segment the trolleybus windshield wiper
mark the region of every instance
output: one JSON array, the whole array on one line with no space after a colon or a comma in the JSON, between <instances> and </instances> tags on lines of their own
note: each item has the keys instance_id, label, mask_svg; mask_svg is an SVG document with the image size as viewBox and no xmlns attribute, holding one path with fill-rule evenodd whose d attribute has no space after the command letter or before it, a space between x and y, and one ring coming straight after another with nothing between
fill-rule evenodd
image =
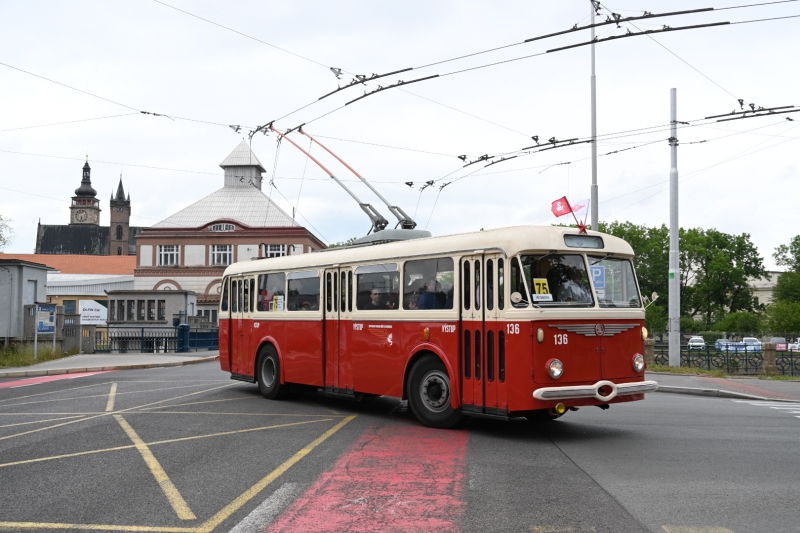
<instances>
[{"instance_id":1,"label":"trolleybus windshield wiper","mask_svg":"<svg viewBox=\"0 0 800 533\"><path fill-rule=\"evenodd\" d=\"M604 260L613 254L609 253L604 256L589 264L592 265L592 266Z\"/></svg>"}]
</instances>

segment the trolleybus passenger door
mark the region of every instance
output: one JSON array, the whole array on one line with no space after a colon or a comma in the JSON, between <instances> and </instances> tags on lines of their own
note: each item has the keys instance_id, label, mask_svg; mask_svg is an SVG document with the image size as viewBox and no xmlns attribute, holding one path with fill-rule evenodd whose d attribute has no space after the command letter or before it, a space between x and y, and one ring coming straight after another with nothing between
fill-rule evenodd
<instances>
[{"instance_id":1,"label":"trolleybus passenger door","mask_svg":"<svg viewBox=\"0 0 800 533\"><path fill-rule=\"evenodd\" d=\"M324 333L325 389L333 389L338 390L340 386L340 331L339 308L340 301L339 280L339 270L337 268L325 270L323 279L324 291L324 311L323 315Z\"/></svg>"},{"instance_id":2,"label":"trolleybus passenger door","mask_svg":"<svg viewBox=\"0 0 800 533\"><path fill-rule=\"evenodd\" d=\"M231 365L231 374L248 375L251 373L243 370L245 355L245 342L244 319L245 297L245 279L242 277L231 277L231 295L230 306L231 312L230 343Z\"/></svg>"},{"instance_id":3,"label":"trolleybus passenger door","mask_svg":"<svg viewBox=\"0 0 800 533\"><path fill-rule=\"evenodd\" d=\"M354 292L353 287L354 277L353 270L346 268L340 268L338 272L339 281L338 286L338 321L339 325L338 336L338 377L339 381L338 388L354 391L354 379L351 343L353 334L352 320L351 316L353 308L353 298Z\"/></svg>"},{"instance_id":4,"label":"trolleybus passenger door","mask_svg":"<svg viewBox=\"0 0 800 533\"><path fill-rule=\"evenodd\" d=\"M505 414L505 405L501 405L500 400L502 384L500 377L500 342L505 340L505 325L501 320L500 306L503 299L501 291L500 272L504 267L503 256L496 254L486 254L483 261L482 292L482 304L484 315L483 331L484 347L481 352L483 373L483 404L484 412L490 414ZM503 368L506 363L503 359ZM503 372L503 382L505 377Z\"/></svg>"},{"instance_id":5,"label":"trolleybus passenger door","mask_svg":"<svg viewBox=\"0 0 800 533\"><path fill-rule=\"evenodd\" d=\"M484 368L483 364L484 346L484 311L485 307L482 281L484 272L482 255L475 255L462 258L460 266L461 312L461 338L462 353L461 362L462 392L462 401L465 413L473 409L482 412L484 400Z\"/></svg>"}]
</instances>

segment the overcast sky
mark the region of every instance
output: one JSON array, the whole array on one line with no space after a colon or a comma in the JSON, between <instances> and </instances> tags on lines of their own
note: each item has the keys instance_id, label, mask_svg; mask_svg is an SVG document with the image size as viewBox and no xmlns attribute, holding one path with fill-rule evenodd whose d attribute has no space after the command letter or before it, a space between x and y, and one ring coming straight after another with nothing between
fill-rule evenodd
<instances>
[{"instance_id":1,"label":"overcast sky","mask_svg":"<svg viewBox=\"0 0 800 533\"><path fill-rule=\"evenodd\" d=\"M150 0L45 2L0 2L0 62L116 102L93 97L0 65L0 215L11 219L15 234L7 252L33 252L37 224L67 224L69 200L80 183L83 158L88 155L102 209L101 224L108 224L108 199L120 176L132 199L133 225L150 226L223 185L221 162L251 129L315 101L311 106L274 123L283 130L309 121L307 128L435 235L524 224L553 224L550 202L565 195L574 200L589 198L591 179L590 145L584 144L516 158L453 181L484 164L462 169L458 155L477 156L515 151L534 144L531 138L587 138L590 134L590 47L584 46L450 75L445 74L590 40L586 30L381 78L382 85L439 74L438 78L384 91L343 107L366 90L358 85L320 101L316 100L359 74L386 73L510 44L589 23L589 0L556 1L250 2L166 1L171 5L275 46L264 44ZM678 89L678 118L691 124L679 129L680 225L750 234L771 269L773 248L797 235L799 113L718 123L699 119L740 109L736 99L766 107L800 105L795 51L800 49L800 17L619 39L596 45L599 154L634 148L599 158L600 220L668 225L669 131L669 102L670 87ZM348 195L294 147L284 142L276 159L276 138L258 133L251 145L277 187L263 190L289 213L297 206L298 220L328 243L366 234L370 222ZM644 29L800 15L800 2L785 3L648 20L597 29L600 38ZM611 0L603 7L626 16L708 7L722 8L750 3L742 1ZM362 183L348 182L357 194L393 219ZM325 153L324 162L341 179L354 177ZM420 193L422 184L448 176ZM294 133L296 141L306 148L309 140ZM140 110L176 117L143 116ZM328 67L343 69L340 81ZM242 125L238 135L226 125Z\"/></svg>"}]
</instances>

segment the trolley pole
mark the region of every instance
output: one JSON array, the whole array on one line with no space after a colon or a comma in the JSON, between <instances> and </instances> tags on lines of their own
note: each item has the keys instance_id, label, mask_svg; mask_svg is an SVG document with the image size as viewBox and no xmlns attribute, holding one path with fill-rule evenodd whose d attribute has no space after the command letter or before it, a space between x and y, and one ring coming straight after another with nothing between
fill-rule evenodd
<instances>
[{"instance_id":1,"label":"trolley pole","mask_svg":"<svg viewBox=\"0 0 800 533\"><path fill-rule=\"evenodd\" d=\"M678 145L677 132L677 103L676 88L671 88L670 93L670 117L671 127L669 140L671 157L670 180L670 240L669 263L668 295L669 345L669 367L680 367L680 283L679 228L679 189L677 163L677 149Z\"/></svg>"},{"instance_id":2,"label":"trolley pole","mask_svg":"<svg viewBox=\"0 0 800 533\"><path fill-rule=\"evenodd\" d=\"M590 200L591 220L591 229L597 232L599 228L598 213L599 215L597 173L597 149L596 138L597 134L596 121L596 87L595 64L595 46L594 42L595 36L595 6L594 2L590 2L591 12L591 23L593 27L591 29L591 79L591 136L592 180Z\"/></svg>"}]
</instances>

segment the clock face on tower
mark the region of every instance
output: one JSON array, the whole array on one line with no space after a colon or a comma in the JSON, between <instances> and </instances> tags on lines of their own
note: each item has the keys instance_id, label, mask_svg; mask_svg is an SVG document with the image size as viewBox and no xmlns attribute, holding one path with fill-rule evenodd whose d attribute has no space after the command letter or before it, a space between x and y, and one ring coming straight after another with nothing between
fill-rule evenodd
<instances>
[{"instance_id":1,"label":"clock face on tower","mask_svg":"<svg viewBox=\"0 0 800 533\"><path fill-rule=\"evenodd\" d=\"M84 210L82 209L77 211L75 217L77 222L85 222L88 218L88 213Z\"/></svg>"}]
</instances>

